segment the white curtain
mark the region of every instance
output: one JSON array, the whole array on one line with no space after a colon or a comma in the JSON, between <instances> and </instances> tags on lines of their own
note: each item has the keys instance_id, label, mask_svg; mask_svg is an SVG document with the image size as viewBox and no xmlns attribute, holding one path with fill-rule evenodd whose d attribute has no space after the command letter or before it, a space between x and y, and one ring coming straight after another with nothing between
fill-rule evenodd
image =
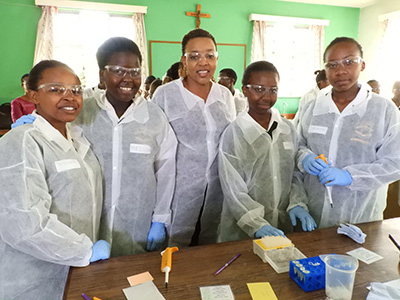
<instances>
[{"instance_id":1,"label":"white curtain","mask_svg":"<svg viewBox=\"0 0 400 300\"><path fill-rule=\"evenodd\" d=\"M139 48L142 55L142 82L144 82L144 79L149 75L148 72L148 67L147 42L145 29L143 13L135 13L132 18L133 18L134 25L136 34L135 35L135 41Z\"/></svg>"},{"instance_id":2,"label":"white curtain","mask_svg":"<svg viewBox=\"0 0 400 300\"><path fill-rule=\"evenodd\" d=\"M319 66L321 69L321 61L323 61L324 41L324 32L325 26L319 25L311 25L309 28L312 33L313 33L314 37L314 49L313 49L315 61L315 66Z\"/></svg>"},{"instance_id":3,"label":"white curtain","mask_svg":"<svg viewBox=\"0 0 400 300\"><path fill-rule=\"evenodd\" d=\"M257 61L266 59L265 58L265 46L266 26L267 26L266 22L262 21L254 21L253 28L252 50L251 51L251 62Z\"/></svg>"},{"instance_id":4,"label":"white curtain","mask_svg":"<svg viewBox=\"0 0 400 300\"><path fill-rule=\"evenodd\" d=\"M52 6L43 6L42 9L42 15L38 23L36 43L34 61L34 65L42 60L49 59L53 59L53 22L54 18L57 13L57 8Z\"/></svg>"}]
</instances>

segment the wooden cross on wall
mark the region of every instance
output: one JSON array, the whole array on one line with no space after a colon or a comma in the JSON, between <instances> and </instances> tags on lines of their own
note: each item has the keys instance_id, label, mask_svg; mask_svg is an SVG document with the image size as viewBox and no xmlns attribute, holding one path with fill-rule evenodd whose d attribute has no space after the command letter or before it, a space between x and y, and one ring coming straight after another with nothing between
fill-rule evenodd
<instances>
[{"instance_id":1,"label":"wooden cross on wall","mask_svg":"<svg viewBox=\"0 0 400 300\"><path fill-rule=\"evenodd\" d=\"M200 18L210 18L210 14L201 13L201 5L198 4L197 7L197 11L195 12L186 12L186 15L189 16L196 17L196 28L200 28Z\"/></svg>"}]
</instances>

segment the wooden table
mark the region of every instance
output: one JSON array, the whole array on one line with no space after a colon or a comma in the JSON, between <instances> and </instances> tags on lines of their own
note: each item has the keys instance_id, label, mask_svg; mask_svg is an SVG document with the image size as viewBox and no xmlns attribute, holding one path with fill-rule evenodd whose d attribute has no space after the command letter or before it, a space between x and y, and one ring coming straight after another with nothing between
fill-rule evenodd
<instances>
[{"instance_id":1,"label":"wooden table","mask_svg":"<svg viewBox=\"0 0 400 300\"><path fill-rule=\"evenodd\" d=\"M257 282L270 282L278 299L282 300L297 299L325 299L325 294L323 290L306 293L289 277L288 273L277 274L268 264L264 264L252 251L252 240L241 241L186 248L173 254L173 264L168 288L164 288L164 274L160 270L161 257L159 253L149 253L137 255L113 258L106 261L96 262L85 268L71 268L64 299L82 299L82 291L91 297L96 296L104 300L111 299L126 299L121 289L129 287L126 277L148 271L154 276L154 283L167 300L201 300L199 286L230 284L236 300L251 300L246 283ZM372 281L383 282L399 278L400 271L399 264L399 252L388 238L389 232L400 241L400 218L395 218L382 221L363 224L358 225L367 235L366 241L362 246L382 256L385 258L369 265L360 262L356 275L353 295L353 299L365 299L368 292L366 288ZM330 253L343 254L361 246L352 240L346 236L337 234L336 227L308 232L298 232L287 235L299 250L309 257ZM217 276L212 275L231 258L238 253L242 253L239 258Z\"/></svg>"},{"instance_id":2,"label":"wooden table","mask_svg":"<svg viewBox=\"0 0 400 300\"><path fill-rule=\"evenodd\" d=\"M0 136L1 136L7 133L10 129L0 129Z\"/></svg>"}]
</instances>

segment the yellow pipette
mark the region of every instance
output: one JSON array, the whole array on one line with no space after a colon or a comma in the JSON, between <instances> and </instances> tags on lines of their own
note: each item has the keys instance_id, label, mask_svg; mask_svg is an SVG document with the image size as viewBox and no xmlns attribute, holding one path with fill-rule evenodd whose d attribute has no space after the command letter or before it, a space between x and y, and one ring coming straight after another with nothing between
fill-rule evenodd
<instances>
[{"instance_id":1,"label":"yellow pipette","mask_svg":"<svg viewBox=\"0 0 400 300\"><path fill-rule=\"evenodd\" d=\"M326 187L328 197L329 201L331 207L333 208L333 203L331 194L331 190L330 187ZM328 166L329 164L324 154L321 154L314 159L316 159L321 158Z\"/></svg>"},{"instance_id":2,"label":"yellow pipette","mask_svg":"<svg viewBox=\"0 0 400 300\"><path fill-rule=\"evenodd\" d=\"M178 247L168 247L163 251L161 252L162 258L161 267L161 271L164 272L165 272L165 286L168 287L169 273L172 269L172 253L178 251L179 251Z\"/></svg>"}]
</instances>

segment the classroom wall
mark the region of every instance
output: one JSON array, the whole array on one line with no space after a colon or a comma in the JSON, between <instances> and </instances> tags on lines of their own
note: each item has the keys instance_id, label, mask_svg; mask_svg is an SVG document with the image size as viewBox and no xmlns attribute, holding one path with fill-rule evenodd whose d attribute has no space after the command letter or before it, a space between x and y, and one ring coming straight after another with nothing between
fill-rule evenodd
<instances>
[{"instance_id":1,"label":"classroom wall","mask_svg":"<svg viewBox=\"0 0 400 300\"><path fill-rule=\"evenodd\" d=\"M186 16L185 11L196 11L196 4L202 4L202 12L211 14L211 19L201 19L201 27L211 32L219 43L247 44L247 65L250 61L253 23L248 20L250 13L321 19L327 19L331 21L325 32L325 46L337 36L348 36L357 38L360 9L354 8L285 2L274 0L249 0L245 1L237 0L199 0L195 1L165 0L99 0L94 2L139 5L148 6L148 12L145 18L147 40L181 41L183 35L195 27L195 18ZM2 0L0 4L0 25L2 29L0 33L0 54L1 52L0 63L3 67L0 73L0 103L8 102L22 93L19 83L20 76L32 67L35 44L37 23L41 14L41 9L36 7L33 0ZM155 65L162 66L159 70L155 69L155 75L161 77L166 70L163 65L170 65L180 58L180 52L175 54L177 48L171 47L172 51L167 49L165 55L168 59L159 56L155 58ZM287 113L297 109L298 98L285 99L289 107ZM217 73L221 68L230 67L229 60L221 60L221 64L218 64ZM240 79L243 73L244 65L242 70L236 70ZM310 90L313 86L315 82L310 82ZM237 58L232 57L232 62ZM239 50L237 55L241 55Z\"/></svg>"},{"instance_id":2,"label":"classroom wall","mask_svg":"<svg viewBox=\"0 0 400 300\"><path fill-rule=\"evenodd\" d=\"M383 30L383 23L378 21L378 16L396 11L400 11L400 1L396 0L380 0L379 4L375 4L362 9L360 13L359 30L359 41L364 49L364 59L366 63L366 68L360 77L365 81L372 79L378 79L376 75L380 69L385 67L381 66L376 58L379 54L379 44L382 39L384 31ZM387 97L392 97L391 90L393 82L387 83L381 82L382 87L381 92Z\"/></svg>"}]
</instances>

